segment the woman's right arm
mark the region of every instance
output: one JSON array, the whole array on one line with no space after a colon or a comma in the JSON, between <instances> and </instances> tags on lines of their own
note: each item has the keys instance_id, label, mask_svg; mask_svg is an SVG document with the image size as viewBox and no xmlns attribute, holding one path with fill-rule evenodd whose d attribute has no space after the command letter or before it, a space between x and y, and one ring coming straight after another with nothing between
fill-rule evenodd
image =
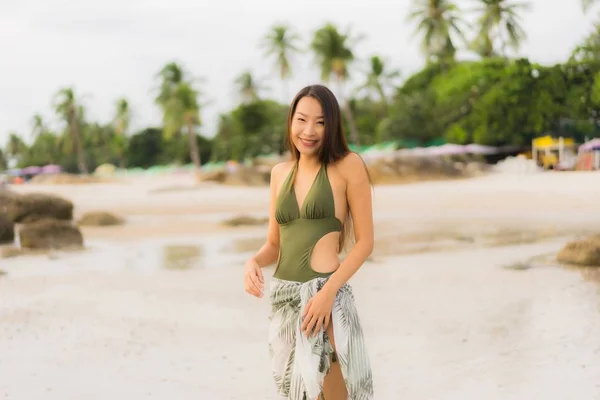
<instances>
[{"instance_id":1,"label":"woman's right arm","mask_svg":"<svg viewBox=\"0 0 600 400\"><path fill-rule=\"evenodd\" d=\"M265 243L252 258L260 268L268 266L276 262L279 256L279 227L275 217L278 179L282 164L278 164L272 168L270 180L270 196L269 217L267 237Z\"/></svg>"},{"instance_id":2,"label":"woman's right arm","mask_svg":"<svg viewBox=\"0 0 600 400\"><path fill-rule=\"evenodd\" d=\"M276 262L279 256L279 227L275 218L278 178L282 164L278 164L272 168L270 180L270 192L269 223L267 237L265 244L261 247L255 255L247 261L244 267L244 286L246 292L257 297L262 297L264 290L264 280L261 268L272 264Z\"/></svg>"}]
</instances>

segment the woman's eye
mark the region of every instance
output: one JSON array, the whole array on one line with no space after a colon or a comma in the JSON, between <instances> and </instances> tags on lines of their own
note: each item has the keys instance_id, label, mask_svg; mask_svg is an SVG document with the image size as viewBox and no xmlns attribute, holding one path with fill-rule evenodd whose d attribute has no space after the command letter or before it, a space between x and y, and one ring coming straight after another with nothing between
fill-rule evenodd
<instances>
[{"instance_id":1,"label":"woman's eye","mask_svg":"<svg viewBox=\"0 0 600 400\"><path fill-rule=\"evenodd\" d=\"M298 120L304 122L304 119L302 118L298 118Z\"/></svg>"},{"instance_id":2,"label":"woman's eye","mask_svg":"<svg viewBox=\"0 0 600 400\"><path fill-rule=\"evenodd\" d=\"M318 122L317 123L317 124L324 125L324 121L320 121Z\"/></svg>"}]
</instances>

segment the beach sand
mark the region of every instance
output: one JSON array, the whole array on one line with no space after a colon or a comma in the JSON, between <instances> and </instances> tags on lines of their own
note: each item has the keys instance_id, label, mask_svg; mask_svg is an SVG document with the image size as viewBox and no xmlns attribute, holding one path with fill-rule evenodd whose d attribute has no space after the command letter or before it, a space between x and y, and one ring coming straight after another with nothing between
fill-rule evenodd
<instances>
[{"instance_id":1,"label":"beach sand","mask_svg":"<svg viewBox=\"0 0 600 400\"><path fill-rule=\"evenodd\" d=\"M188 175L172 177L139 178L107 184L71 185L25 185L15 188L20 192L44 191L72 199L77 217L90 210L104 210L123 215L128 221L123 227L83 228L87 249L83 251L0 259L0 321L0 397L14 400L57 399L276 399L269 369L267 338L269 300L250 297L242 289L242 262L261 245L267 226L227 227L221 221L242 213L264 218L268 203L267 187L225 187L213 184L194 185ZM554 261L555 254L569 239L600 230L600 173L535 173L490 175L466 180L375 186L376 248L371 258L351 280L372 360L376 399L532 399L600 399L600 280L596 270L560 267ZM267 285L273 268L265 269Z\"/></svg>"}]
</instances>

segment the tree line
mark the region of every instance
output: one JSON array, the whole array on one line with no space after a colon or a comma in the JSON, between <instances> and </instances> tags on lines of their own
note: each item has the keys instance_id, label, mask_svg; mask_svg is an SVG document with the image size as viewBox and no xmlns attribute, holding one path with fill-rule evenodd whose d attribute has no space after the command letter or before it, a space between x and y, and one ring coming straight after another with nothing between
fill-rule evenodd
<instances>
[{"instance_id":1,"label":"tree line","mask_svg":"<svg viewBox=\"0 0 600 400\"><path fill-rule=\"evenodd\" d=\"M521 13L531 8L528 2L505 0L473 0L476 25L466 23L467 11L459 8L452 0L415 0L406 18L414 26L426 64L420 71L402 80L400 71L389 66L384 57L375 53L369 57L367 70L353 80L360 83L349 88L349 79L356 74L358 67L354 49L366 37L328 22L315 30L306 43L291 25L278 24L269 28L259 44L265 55L271 59L287 99L294 57L309 52L312 56L322 82L334 85L343 111L344 123L350 141L355 147L393 140L404 146L425 145L439 141L496 145L526 145L533 137L548 133L568 135L580 140L597 135L600 106L600 23L596 25L563 63L547 66L510 56L510 50L517 51L527 36L521 25ZM192 163L198 168L207 161L240 160L259 155L284 152L287 106L263 95L264 87L249 70L243 70L234 82L240 97L239 106L219 115L216 131L211 140L200 134L202 109L206 104L206 94L202 89L203 80L195 77L180 64L171 61L157 72L154 102L162 114L162 126L145 128L138 132L130 132L131 112L127 98L118 99L114 106L114 118L108 122L89 121L80 95L71 87L60 88L52 100L53 109L64 124L58 131L51 130L39 114L33 115L30 146L18 132L11 132L4 150L0 150L0 168L6 168L9 159L17 160L18 166L58 164L69 171L87 173L100 164L110 163L125 167L142 167L170 163ZM476 61L458 60L456 54L461 48L479 55ZM581 7L588 12L596 1L582 0Z\"/></svg>"}]
</instances>

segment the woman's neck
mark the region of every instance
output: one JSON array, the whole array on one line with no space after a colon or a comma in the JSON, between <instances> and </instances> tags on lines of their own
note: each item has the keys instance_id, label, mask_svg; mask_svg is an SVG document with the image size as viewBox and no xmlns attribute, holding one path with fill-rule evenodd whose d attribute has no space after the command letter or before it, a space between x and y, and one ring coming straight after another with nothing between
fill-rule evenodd
<instances>
[{"instance_id":1,"label":"woman's neck","mask_svg":"<svg viewBox=\"0 0 600 400\"><path fill-rule=\"evenodd\" d=\"M314 170L320 168L321 164L321 163L317 156L308 157L306 156L300 155L298 162L298 166L304 170Z\"/></svg>"}]
</instances>

